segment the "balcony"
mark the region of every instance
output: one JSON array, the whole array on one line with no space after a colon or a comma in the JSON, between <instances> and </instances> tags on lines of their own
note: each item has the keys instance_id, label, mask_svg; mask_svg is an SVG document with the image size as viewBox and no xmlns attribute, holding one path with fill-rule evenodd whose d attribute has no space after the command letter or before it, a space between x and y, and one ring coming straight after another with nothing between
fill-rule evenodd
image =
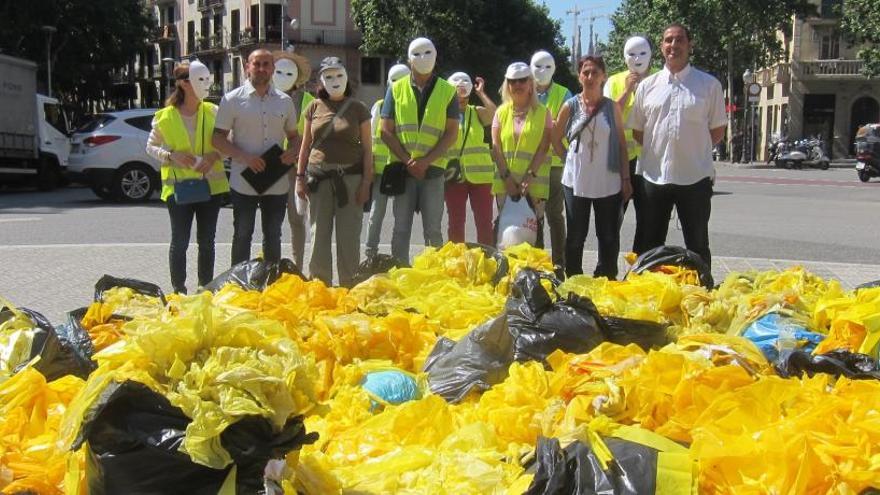
<instances>
[{"instance_id":1,"label":"balcony","mask_svg":"<svg viewBox=\"0 0 880 495\"><path fill-rule=\"evenodd\" d=\"M222 9L224 5L224 0L198 0L197 9L202 12L219 8Z\"/></svg>"},{"instance_id":2,"label":"balcony","mask_svg":"<svg viewBox=\"0 0 880 495\"><path fill-rule=\"evenodd\" d=\"M255 44L259 41L256 35L256 31L251 28L247 28L247 29L237 32L232 33L231 38L231 47L244 47L249 46Z\"/></svg>"},{"instance_id":3,"label":"balcony","mask_svg":"<svg viewBox=\"0 0 880 495\"><path fill-rule=\"evenodd\" d=\"M161 43L173 41L177 39L176 26L172 23L157 26L155 33L155 40Z\"/></svg>"},{"instance_id":4,"label":"balcony","mask_svg":"<svg viewBox=\"0 0 880 495\"><path fill-rule=\"evenodd\" d=\"M806 61L796 62L796 71L802 79L866 79L862 72L865 63L860 60L814 60L812 61Z\"/></svg>"},{"instance_id":5,"label":"balcony","mask_svg":"<svg viewBox=\"0 0 880 495\"><path fill-rule=\"evenodd\" d=\"M215 33L205 37L198 37L195 41L195 43L191 52L202 55L207 55L217 53L221 53L225 51L226 45L223 34L221 33Z\"/></svg>"},{"instance_id":6,"label":"balcony","mask_svg":"<svg viewBox=\"0 0 880 495\"><path fill-rule=\"evenodd\" d=\"M353 47L359 47L362 42L362 35L359 31L353 30L329 29L301 29L293 33L290 40L291 42L307 45L327 45Z\"/></svg>"}]
</instances>

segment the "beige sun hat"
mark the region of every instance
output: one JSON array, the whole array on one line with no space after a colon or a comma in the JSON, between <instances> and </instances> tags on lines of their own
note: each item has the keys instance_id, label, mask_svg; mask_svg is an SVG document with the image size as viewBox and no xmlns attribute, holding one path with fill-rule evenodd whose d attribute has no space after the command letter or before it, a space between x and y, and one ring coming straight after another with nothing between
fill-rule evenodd
<instances>
[{"instance_id":1,"label":"beige sun hat","mask_svg":"<svg viewBox=\"0 0 880 495\"><path fill-rule=\"evenodd\" d=\"M285 58L295 63L298 71L298 77L293 87L299 88L306 82L309 80L312 71L310 61L305 57L293 52L277 50L272 53L275 61Z\"/></svg>"}]
</instances>

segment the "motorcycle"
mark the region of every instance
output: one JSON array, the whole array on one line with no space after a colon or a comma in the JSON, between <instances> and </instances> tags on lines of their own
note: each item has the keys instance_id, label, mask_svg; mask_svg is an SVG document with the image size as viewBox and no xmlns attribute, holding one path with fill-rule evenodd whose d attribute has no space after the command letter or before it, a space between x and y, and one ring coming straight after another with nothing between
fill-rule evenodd
<instances>
[{"instance_id":1,"label":"motorcycle","mask_svg":"<svg viewBox=\"0 0 880 495\"><path fill-rule=\"evenodd\" d=\"M774 164L778 167L789 169L800 169L806 166L814 167L823 170L827 170L830 166L830 160L824 150L825 146L823 140L817 136L809 139L803 139L792 142L781 139L775 146Z\"/></svg>"},{"instance_id":2,"label":"motorcycle","mask_svg":"<svg viewBox=\"0 0 880 495\"><path fill-rule=\"evenodd\" d=\"M855 141L857 162L856 169L859 178L861 182L867 182L873 177L880 177L880 124L868 124L858 129Z\"/></svg>"}]
</instances>

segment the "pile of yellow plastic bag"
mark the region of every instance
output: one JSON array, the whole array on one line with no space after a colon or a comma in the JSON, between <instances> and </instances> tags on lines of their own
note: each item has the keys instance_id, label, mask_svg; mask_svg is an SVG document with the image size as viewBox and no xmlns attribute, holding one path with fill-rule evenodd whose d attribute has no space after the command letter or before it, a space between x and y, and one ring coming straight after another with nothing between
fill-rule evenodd
<instances>
[{"instance_id":1,"label":"pile of yellow plastic bag","mask_svg":"<svg viewBox=\"0 0 880 495\"><path fill-rule=\"evenodd\" d=\"M255 415L269 419L274 427L280 429L288 418L309 413L316 405L315 387L316 373L312 357L304 355L285 327L278 322L250 312L231 313L212 303L211 294L205 294L176 300L177 307L156 320L135 319L123 326L126 338L93 355L98 367L90 376L83 391L71 404L62 429L62 440L69 446L79 431L83 414L110 381L136 380L164 396L193 420L188 426L182 448L195 462L218 469L228 465L232 460L220 443L220 435L227 426L244 416Z\"/></svg>"},{"instance_id":2,"label":"pile of yellow plastic bag","mask_svg":"<svg viewBox=\"0 0 880 495\"><path fill-rule=\"evenodd\" d=\"M82 326L88 333L96 351L103 349L123 338L122 328L127 320L136 318L147 319L157 318L166 310L160 298L141 294L129 287L113 287L103 292L102 300L93 302L88 308L81 321Z\"/></svg>"},{"instance_id":3,"label":"pile of yellow plastic bag","mask_svg":"<svg viewBox=\"0 0 880 495\"><path fill-rule=\"evenodd\" d=\"M82 389L84 381L70 375L48 383L41 373L30 367L26 367L0 385L0 494L35 493L46 495L62 494L69 463L84 465L82 453L73 453L62 447L57 441L61 421L72 399ZM70 480L79 484L82 480Z\"/></svg>"},{"instance_id":4,"label":"pile of yellow plastic bag","mask_svg":"<svg viewBox=\"0 0 880 495\"><path fill-rule=\"evenodd\" d=\"M7 309L13 307L10 303L6 310L12 312L7 319L0 324L0 383L10 378L13 374L16 368L24 364L30 359L35 335L37 331L33 321L26 314L14 309ZM6 301L0 298L0 304Z\"/></svg>"},{"instance_id":5,"label":"pile of yellow plastic bag","mask_svg":"<svg viewBox=\"0 0 880 495\"><path fill-rule=\"evenodd\" d=\"M814 353L818 354L838 349L866 354L876 358L880 357L880 287L860 290L853 294L842 295L828 294L816 303L812 316L812 325L827 334L827 338L818 345Z\"/></svg>"}]
</instances>

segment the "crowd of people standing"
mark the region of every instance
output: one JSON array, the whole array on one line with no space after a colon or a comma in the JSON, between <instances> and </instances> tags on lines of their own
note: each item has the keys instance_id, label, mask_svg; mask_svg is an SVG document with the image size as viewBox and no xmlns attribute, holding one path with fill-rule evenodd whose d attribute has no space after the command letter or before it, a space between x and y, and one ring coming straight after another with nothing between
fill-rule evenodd
<instances>
[{"instance_id":1,"label":"crowd of people standing","mask_svg":"<svg viewBox=\"0 0 880 495\"><path fill-rule=\"evenodd\" d=\"M222 195L229 193L233 211L232 265L250 258L257 209L261 219L264 260L279 261L285 213L291 227L293 260L302 268L308 228L312 239L308 275L330 284L334 277L332 246L335 235L338 282L350 286L360 263L362 225L367 211L366 256L377 255L382 224L390 202L393 219L391 255L408 264L413 220L419 212L426 246L441 246L444 209L448 215L447 240L464 243L468 202L474 218L478 243L495 246L510 232L501 232L498 219L509 205L530 213L534 238L524 237L538 247L544 247L543 224L549 224L551 256L561 275L580 274L592 210L599 250L594 275L616 279L623 214L632 198L637 224L632 250L638 254L664 244L673 207L678 211L686 247L711 263L708 230L711 207L713 169L711 149L723 136L726 120L720 82L689 64L692 42L686 26L671 23L663 32L659 42L664 64L660 71L651 67L651 41L635 35L624 46L627 69L609 77L603 57L589 55L578 61L578 94L553 81L555 61L547 51L537 51L528 63L515 61L506 68L498 106L486 92L485 80L458 71L445 80L435 73L437 51L430 39L418 38L409 43L408 62L389 69L387 94L370 108L354 98L343 61L330 56L320 63L316 96L303 89L311 74L309 62L298 54L257 49L247 58L247 82L223 96L219 107L203 100L211 83L209 69L199 62L183 63L174 69L175 88L164 109L157 112L146 151L161 162L162 198L167 203L171 225L170 267L173 290L186 293L186 251L194 218L197 226L199 286L213 278L215 232ZM231 173L227 183L222 158L231 158Z\"/></svg>"}]
</instances>

